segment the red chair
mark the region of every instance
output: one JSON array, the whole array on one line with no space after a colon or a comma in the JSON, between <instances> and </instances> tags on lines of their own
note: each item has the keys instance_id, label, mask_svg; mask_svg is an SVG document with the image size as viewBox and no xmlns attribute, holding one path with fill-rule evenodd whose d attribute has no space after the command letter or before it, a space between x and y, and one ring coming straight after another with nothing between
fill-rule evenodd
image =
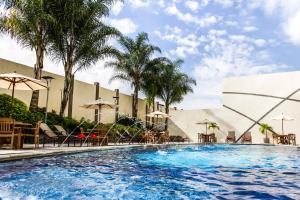
<instances>
[{"instance_id":1,"label":"red chair","mask_svg":"<svg viewBox=\"0 0 300 200\"><path fill-rule=\"evenodd\" d=\"M243 134L245 135L242 136L242 138L241 142L243 143L247 143L245 142L250 143L252 143L252 139L251 132L247 132Z\"/></svg>"},{"instance_id":2,"label":"red chair","mask_svg":"<svg viewBox=\"0 0 300 200\"><path fill-rule=\"evenodd\" d=\"M226 139L226 143L233 142L231 143L235 143L236 138L235 135L235 131L229 131L227 136Z\"/></svg>"}]
</instances>

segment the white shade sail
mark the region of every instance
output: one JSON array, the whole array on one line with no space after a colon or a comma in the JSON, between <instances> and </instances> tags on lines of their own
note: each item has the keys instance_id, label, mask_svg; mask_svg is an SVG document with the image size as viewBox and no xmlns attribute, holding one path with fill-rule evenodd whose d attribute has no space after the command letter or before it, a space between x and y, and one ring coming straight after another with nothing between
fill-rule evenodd
<instances>
[{"instance_id":1,"label":"white shade sail","mask_svg":"<svg viewBox=\"0 0 300 200\"><path fill-rule=\"evenodd\" d=\"M163 112L159 111L157 111L147 114L147 117L151 117L162 118L170 118L171 116Z\"/></svg>"},{"instance_id":2,"label":"white shade sail","mask_svg":"<svg viewBox=\"0 0 300 200\"><path fill-rule=\"evenodd\" d=\"M45 89L47 88L47 84L44 82L40 80L28 77L20 74L14 73L7 73L5 74L0 74L0 88L2 88L12 90L27 90L31 91Z\"/></svg>"}]
</instances>

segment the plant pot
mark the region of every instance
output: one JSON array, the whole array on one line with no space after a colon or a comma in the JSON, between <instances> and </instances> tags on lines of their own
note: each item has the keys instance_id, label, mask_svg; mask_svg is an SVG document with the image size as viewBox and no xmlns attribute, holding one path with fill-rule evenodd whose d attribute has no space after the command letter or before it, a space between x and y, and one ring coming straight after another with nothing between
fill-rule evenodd
<instances>
[{"instance_id":1,"label":"plant pot","mask_svg":"<svg viewBox=\"0 0 300 200\"><path fill-rule=\"evenodd\" d=\"M270 142L270 138L264 138L264 142L265 144L269 144Z\"/></svg>"}]
</instances>

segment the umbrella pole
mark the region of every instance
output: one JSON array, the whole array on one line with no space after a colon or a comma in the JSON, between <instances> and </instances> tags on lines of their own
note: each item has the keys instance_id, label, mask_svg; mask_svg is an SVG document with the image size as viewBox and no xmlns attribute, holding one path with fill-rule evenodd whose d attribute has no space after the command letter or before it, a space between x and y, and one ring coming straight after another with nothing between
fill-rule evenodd
<instances>
[{"instance_id":1,"label":"umbrella pole","mask_svg":"<svg viewBox=\"0 0 300 200\"><path fill-rule=\"evenodd\" d=\"M284 120L282 118L282 134L284 134L284 130L283 123Z\"/></svg>"},{"instance_id":2,"label":"umbrella pole","mask_svg":"<svg viewBox=\"0 0 300 200\"><path fill-rule=\"evenodd\" d=\"M101 105L99 105L98 116L98 123L100 123L101 118L100 114L101 116Z\"/></svg>"},{"instance_id":3,"label":"umbrella pole","mask_svg":"<svg viewBox=\"0 0 300 200\"><path fill-rule=\"evenodd\" d=\"M10 115L9 115L11 118L12 114L14 101L14 97L15 83L15 78L13 78L13 82L12 95L10 109Z\"/></svg>"}]
</instances>

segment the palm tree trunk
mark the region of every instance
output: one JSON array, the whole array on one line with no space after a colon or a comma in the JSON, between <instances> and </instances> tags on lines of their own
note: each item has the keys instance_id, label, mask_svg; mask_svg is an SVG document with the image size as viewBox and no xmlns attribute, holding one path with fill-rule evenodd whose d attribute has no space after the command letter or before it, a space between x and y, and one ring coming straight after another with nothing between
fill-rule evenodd
<instances>
[{"instance_id":1,"label":"palm tree trunk","mask_svg":"<svg viewBox=\"0 0 300 200\"><path fill-rule=\"evenodd\" d=\"M137 118L138 110L138 95L139 87L137 86L135 86L134 91L134 95L133 110L133 117L136 118Z\"/></svg>"},{"instance_id":2,"label":"palm tree trunk","mask_svg":"<svg viewBox=\"0 0 300 200\"><path fill-rule=\"evenodd\" d=\"M168 118L166 118L165 121L165 131L169 130L168 129ZM165 110L166 114L169 114L169 106L167 103L165 106Z\"/></svg>"},{"instance_id":3,"label":"palm tree trunk","mask_svg":"<svg viewBox=\"0 0 300 200\"><path fill-rule=\"evenodd\" d=\"M65 63L65 76L64 83L63 96L61 102L60 112L59 115L62 116L63 116L69 99L69 95L71 88L72 78L75 78L72 75L72 68L71 61L70 63L69 61Z\"/></svg>"},{"instance_id":4,"label":"palm tree trunk","mask_svg":"<svg viewBox=\"0 0 300 200\"><path fill-rule=\"evenodd\" d=\"M43 64L44 56L44 49L42 47L38 46L36 49L36 63L34 67L34 74L36 79L40 80L42 75ZM38 90L34 91L33 91L30 104L30 111L35 112L38 110L39 92Z\"/></svg>"}]
</instances>

